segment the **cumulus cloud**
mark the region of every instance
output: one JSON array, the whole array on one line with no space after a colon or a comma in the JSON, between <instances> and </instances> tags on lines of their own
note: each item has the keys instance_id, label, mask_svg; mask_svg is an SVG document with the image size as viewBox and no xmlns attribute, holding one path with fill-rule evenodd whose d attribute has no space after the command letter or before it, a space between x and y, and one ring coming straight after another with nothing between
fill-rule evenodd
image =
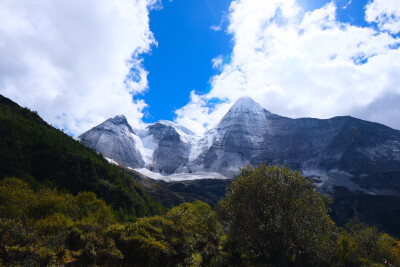
<instances>
[{"instance_id":1,"label":"cumulus cloud","mask_svg":"<svg viewBox=\"0 0 400 267\"><path fill-rule=\"evenodd\" d=\"M377 23L379 27L383 30L387 30L392 33L396 34L400 32L400 1L396 0L375 0L371 2L366 6L366 21L371 23L373 22Z\"/></svg>"},{"instance_id":2,"label":"cumulus cloud","mask_svg":"<svg viewBox=\"0 0 400 267\"><path fill-rule=\"evenodd\" d=\"M150 50L150 45L155 42L149 27L148 10L158 2L154 0L73 0L63 1L41 0L2 0L0 4L0 93L23 105L35 110L48 122L67 131L75 136L108 118L122 113L126 114L131 123L135 125L140 124L143 108L147 105L142 101L132 101L132 96L147 89L147 72L141 65L140 54Z\"/></svg>"},{"instance_id":3,"label":"cumulus cloud","mask_svg":"<svg viewBox=\"0 0 400 267\"><path fill-rule=\"evenodd\" d=\"M190 113L193 101L177 112L177 121L185 121L187 125L195 119L198 127L204 122L202 132L215 125L224 114L219 109L207 110L207 104L212 98L224 100L223 109L228 104L243 96L249 96L253 98L273 113L291 117L310 117L327 118L339 115L353 115L365 119L384 123L392 127L400 129L398 113L384 103L389 96L400 96L399 78L400 74L400 39L390 33L395 32L393 24L399 9L396 1L384 1L376 0L367 5L366 10L367 15L371 9L378 10L378 15L385 11L393 20L381 24L379 29L372 27L360 27L338 21L336 14L336 5L332 2L319 9L305 12L295 0L234 0L230 7L230 22L228 30L233 37L234 46L230 63L225 65L220 74L211 78L211 92L198 97L202 99L203 113ZM215 122L209 123L206 117L210 113ZM381 17L371 16L379 23Z\"/></svg>"}]
</instances>

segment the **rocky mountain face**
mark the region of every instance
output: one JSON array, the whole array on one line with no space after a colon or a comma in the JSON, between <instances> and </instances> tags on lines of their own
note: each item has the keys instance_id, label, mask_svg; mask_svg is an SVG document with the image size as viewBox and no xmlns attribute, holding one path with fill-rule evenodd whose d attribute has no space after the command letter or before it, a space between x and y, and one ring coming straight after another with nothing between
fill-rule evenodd
<instances>
[{"instance_id":1,"label":"rocky mountain face","mask_svg":"<svg viewBox=\"0 0 400 267\"><path fill-rule=\"evenodd\" d=\"M149 149L148 158L149 160L146 166L149 170L161 173L172 174L176 172L178 168L184 166L188 163L190 147L190 143L187 135L195 135L190 131L182 127L179 127L172 123L165 121L161 121L150 125L141 134L142 139L147 141L146 144ZM153 150L150 148L153 147Z\"/></svg>"},{"instance_id":2,"label":"rocky mountain face","mask_svg":"<svg viewBox=\"0 0 400 267\"><path fill-rule=\"evenodd\" d=\"M142 142L139 137L129 124L123 115L120 115L107 120L101 124L86 132L78 137L81 142L87 146L92 148L101 153L106 157L115 161L124 166L130 166L134 168L141 167L145 164L141 154L138 149L138 145Z\"/></svg>"},{"instance_id":3,"label":"rocky mountain face","mask_svg":"<svg viewBox=\"0 0 400 267\"><path fill-rule=\"evenodd\" d=\"M251 158L259 154L267 146L264 142L264 135L269 127L267 118L271 113L264 109L250 98L240 98L232 107L215 128L207 132L204 137L197 142L196 147L193 151L191 156L192 162L192 168L218 172L229 176L234 175L241 168L249 164Z\"/></svg>"},{"instance_id":4,"label":"rocky mountain face","mask_svg":"<svg viewBox=\"0 0 400 267\"><path fill-rule=\"evenodd\" d=\"M379 194L400 195L400 132L380 124L365 121L347 116L323 120L308 118L293 119L270 113L250 98L241 98L231 108L217 126L200 137L196 136L189 130L167 121L162 121L149 125L145 130L139 131L133 130L122 116L118 116L105 122L80 136L81 141L124 166L135 168L146 168L151 171L165 176L178 173L219 173L229 177L237 174L240 168L249 164L256 165L263 163L270 164L280 163L301 171L313 179L322 191L331 191L338 187L370 194Z\"/></svg>"}]
</instances>

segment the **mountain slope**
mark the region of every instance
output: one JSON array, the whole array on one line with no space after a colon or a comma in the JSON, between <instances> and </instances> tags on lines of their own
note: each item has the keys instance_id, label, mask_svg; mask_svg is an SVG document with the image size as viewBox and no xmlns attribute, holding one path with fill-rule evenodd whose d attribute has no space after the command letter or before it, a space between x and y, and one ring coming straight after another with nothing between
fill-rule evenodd
<instances>
[{"instance_id":1,"label":"mountain slope","mask_svg":"<svg viewBox=\"0 0 400 267\"><path fill-rule=\"evenodd\" d=\"M23 179L37 187L46 185L59 188L75 194L81 191L94 191L98 197L102 198L111 206L123 215L135 217L158 213L161 207L156 203L121 170L108 162L94 151L43 121L37 114L19 106L12 101L0 95L0 179L13 176Z\"/></svg>"}]
</instances>

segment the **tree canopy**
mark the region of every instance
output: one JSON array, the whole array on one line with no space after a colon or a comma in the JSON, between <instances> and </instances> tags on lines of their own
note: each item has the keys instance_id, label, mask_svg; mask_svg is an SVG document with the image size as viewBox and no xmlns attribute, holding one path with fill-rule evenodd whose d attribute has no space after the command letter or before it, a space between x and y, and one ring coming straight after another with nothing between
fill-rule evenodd
<instances>
[{"instance_id":1,"label":"tree canopy","mask_svg":"<svg viewBox=\"0 0 400 267\"><path fill-rule=\"evenodd\" d=\"M226 195L219 204L219 213L226 222L227 230L227 245L235 263L260 264L270 264L276 266L314 266L326 264L330 259L330 249L333 245L332 238L334 223L329 217L327 205L328 199L317 192L311 181L306 179L300 173L281 166L269 166L263 165L257 168L251 167L244 168L238 178L228 186Z\"/></svg>"}]
</instances>

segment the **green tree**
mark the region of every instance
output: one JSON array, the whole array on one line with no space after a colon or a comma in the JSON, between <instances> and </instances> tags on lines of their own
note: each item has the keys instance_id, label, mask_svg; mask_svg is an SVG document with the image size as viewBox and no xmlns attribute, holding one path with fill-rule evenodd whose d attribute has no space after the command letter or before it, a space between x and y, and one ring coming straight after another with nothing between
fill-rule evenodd
<instances>
[{"instance_id":1,"label":"green tree","mask_svg":"<svg viewBox=\"0 0 400 267\"><path fill-rule=\"evenodd\" d=\"M11 219L17 219L21 220L25 222L28 218L33 205L37 204L37 198L33 191L28 184L16 178L6 178L0 181L0 216Z\"/></svg>"},{"instance_id":2,"label":"green tree","mask_svg":"<svg viewBox=\"0 0 400 267\"><path fill-rule=\"evenodd\" d=\"M327 203L329 199L319 194L311 181L307 179L299 172L292 171L279 165L267 167L265 164L257 168L249 167L242 169L241 175L227 187L227 194L218 205L218 211L221 217L225 221L227 229L227 238L226 247L232 264L242 264L284 266L315 266L324 265L330 261L332 246L332 236L334 225L328 214Z\"/></svg>"},{"instance_id":3,"label":"green tree","mask_svg":"<svg viewBox=\"0 0 400 267\"><path fill-rule=\"evenodd\" d=\"M108 225L116 223L117 219L111 208L102 200L97 198L93 192L82 192L75 196L68 194L63 194L53 189L43 188L36 192L25 182L16 178L6 178L0 181L0 260L7 266L55 266L57 261L61 266L65 260L75 261L81 266L87 266L91 264L104 264L108 265L115 264L122 260L123 255L115 246L114 240L105 236L103 230ZM73 250L77 252L73 256L69 256L68 250Z\"/></svg>"},{"instance_id":4,"label":"green tree","mask_svg":"<svg viewBox=\"0 0 400 267\"><path fill-rule=\"evenodd\" d=\"M400 242L386 233L381 233L374 227L370 227L362 223L355 223L354 221L350 221L346 226L337 240L337 245L339 260L342 266L376 266L379 264L383 264L383 259L385 259L396 266L400 265ZM347 245L347 243L352 245Z\"/></svg>"},{"instance_id":5,"label":"green tree","mask_svg":"<svg viewBox=\"0 0 400 267\"><path fill-rule=\"evenodd\" d=\"M124 254L124 264L127 266L172 266L179 260L175 257L177 253L172 247L170 238L175 236L175 227L170 220L168 220L160 216L155 216L147 218L141 218L135 223L118 224L110 226L107 231L107 235L116 241L117 248Z\"/></svg>"},{"instance_id":6,"label":"green tree","mask_svg":"<svg viewBox=\"0 0 400 267\"><path fill-rule=\"evenodd\" d=\"M93 192L80 192L75 198L76 212L78 216L77 218L83 221L83 223L87 222L93 224L97 223L106 226L116 222L116 218L111 209L103 200L97 198Z\"/></svg>"},{"instance_id":7,"label":"green tree","mask_svg":"<svg viewBox=\"0 0 400 267\"><path fill-rule=\"evenodd\" d=\"M196 201L192 203L184 203L169 210L165 217L172 221L176 228L176 237L180 238L179 242L175 242L174 246L184 260L185 265L195 265L199 264L208 266L208 265L217 263L220 251L219 250L220 240L223 234L223 229L216 216L209 205L201 201Z\"/></svg>"},{"instance_id":8,"label":"green tree","mask_svg":"<svg viewBox=\"0 0 400 267\"><path fill-rule=\"evenodd\" d=\"M356 253L355 254L357 244L355 239L346 231L344 229L340 229L342 230L338 233L338 236L336 242L336 248L335 253L336 259L335 259L339 266L349 266L353 265L357 262Z\"/></svg>"},{"instance_id":9,"label":"green tree","mask_svg":"<svg viewBox=\"0 0 400 267\"><path fill-rule=\"evenodd\" d=\"M223 233L222 228L213 212L208 204L200 201L196 201L192 203L185 203L177 207L173 208L164 215L138 219L136 223L118 224L110 226L107 231L107 235L116 241L117 248L124 254L124 263L129 266L208 266L216 263L218 256L220 239Z\"/></svg>"}]
</instances>

